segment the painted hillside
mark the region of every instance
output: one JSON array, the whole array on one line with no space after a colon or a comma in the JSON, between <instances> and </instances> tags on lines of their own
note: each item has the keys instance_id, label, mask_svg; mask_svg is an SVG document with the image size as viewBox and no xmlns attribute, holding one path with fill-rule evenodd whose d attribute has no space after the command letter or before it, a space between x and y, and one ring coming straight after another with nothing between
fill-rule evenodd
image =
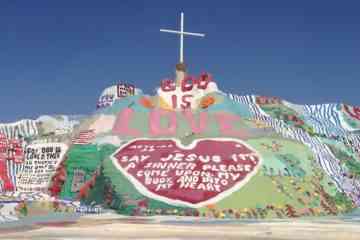
<instances>
[{"instance_id":1,"label":"painted hillside","mask_svg":"<svg viewBox=\"0 0 360 240\"><path fill-rule=\"evenodd\" d=\"M132 85L121 83L105 89L96 104L96 111L88 116L42 116L35 120L24 120L9 124L0 124L0 221L13 221L31 216L44 215L54 212L96 212L111 209L120 214L138 216L171 215L222 218L279 218L336 215L350 212L360 205L360 108L343 104L297 105L278 98L251 95L243 96L220 90L211 75L205 73L195 77L188 76L180 81L163 80L154 95L147 95Z\"/></svg>"}]
</instances>

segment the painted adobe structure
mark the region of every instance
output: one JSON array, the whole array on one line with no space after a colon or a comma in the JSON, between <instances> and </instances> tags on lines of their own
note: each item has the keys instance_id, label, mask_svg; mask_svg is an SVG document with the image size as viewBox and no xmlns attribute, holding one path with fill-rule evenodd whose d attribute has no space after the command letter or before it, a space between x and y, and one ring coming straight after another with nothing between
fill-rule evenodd
<instances>
[{"instance_id":1,"label":"painted adobe structure","mask_svg":"<svg viewBox=\"0 0 360 240\"><path fill-rule=\"evenodd\" d=\"M77 212L80 204L84 206L97 206L102 209L112 209L121 214L138 216L175 215L220 218L277 218L336 215L350 212L360 205L360 108L343 104L297 105L278 98L249 95L243 96L220 91L214 79L206 73L193 77L182 74L183 69L179 68L176 80L163 80L154 96L144 94L140 89L128 84L119 84L105 89L98 100L95 113L87 116L43 116L35 120L24 120L14 123L0 125L0 188L2 201L11 203L10 210L8 205L2 203L0 211L0 221L13 221L29 215L43 215L49 212Z\"/></svg>"}]
</instances>

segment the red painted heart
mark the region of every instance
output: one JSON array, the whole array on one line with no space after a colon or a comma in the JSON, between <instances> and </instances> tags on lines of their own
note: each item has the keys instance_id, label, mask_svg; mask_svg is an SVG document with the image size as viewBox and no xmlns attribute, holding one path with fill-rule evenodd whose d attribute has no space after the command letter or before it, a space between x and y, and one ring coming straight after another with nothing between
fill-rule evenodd
<instances>
[{"instance_id":1,"label":"red painted heart","mask_svg":"<svg viewBox=\"0 0 360 240\"><path fill-rule=\"evenodd\" d=\"M215 138L213 139L201 139L194 141L190 146L183 146L177 139L136 139L126 144L113 154L112 158L115 165L134 185L136 189L146 196L155 199L174 205L184 205L192 207L199 207L214 203L227 196L241 187L254 175L260 164L261 159L258 153L244 142L235 139L221 138Z\"/></svg>"}]
</instances>

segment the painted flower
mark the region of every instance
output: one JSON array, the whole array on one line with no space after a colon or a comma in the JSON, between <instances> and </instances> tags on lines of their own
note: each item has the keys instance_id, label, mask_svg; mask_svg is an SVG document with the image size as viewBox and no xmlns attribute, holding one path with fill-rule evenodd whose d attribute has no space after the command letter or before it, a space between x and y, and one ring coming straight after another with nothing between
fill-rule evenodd
<instances>
[{"instance_id":1,"label":"painted flower","mask_svg":"<svg viewBox=\"0 0 360 240\"><path fill-rule=\"evenodd\" d=\"M205 109L206 108L207 108L215 103L215 98L212 96L207 96L203 98L200 103L201 108Z\"/></svg>"},{"instance_id":2,"label":"painted flower","mask_svg":"<svg viewBox=\"0 0 360 240\"><path fill-rule=\"evenodd\" d=\"M143 107L148 108L150 109L155 107L155 105L151 99L147 97L143 97L139 99L139 102Z\"/></svg>"}]
</instances>

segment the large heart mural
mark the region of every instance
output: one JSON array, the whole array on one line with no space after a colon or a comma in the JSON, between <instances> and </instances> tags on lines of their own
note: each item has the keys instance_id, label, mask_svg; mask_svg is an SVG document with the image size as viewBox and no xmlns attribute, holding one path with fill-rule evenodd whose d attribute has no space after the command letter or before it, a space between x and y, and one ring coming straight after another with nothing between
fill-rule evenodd
<instances>
[{"instance_id":1,"label":"large heart mural","mask_svg":"<svg viewBox=\"0 0 360 240\"><path fill-rule=\"evenodd\" d=\"M113 163L134 185L138 191L148 197L162 201L170 204L193 207L200 207L217 202L240 188L255 174L260 165L261 159L260 155L253 149L245 143L237 139L223 138L215 138L213 139L198 139L188 146L184 146L176 139L136 139L124 145L115 152L112 156Z\"/></svg>"}]
</instances>

